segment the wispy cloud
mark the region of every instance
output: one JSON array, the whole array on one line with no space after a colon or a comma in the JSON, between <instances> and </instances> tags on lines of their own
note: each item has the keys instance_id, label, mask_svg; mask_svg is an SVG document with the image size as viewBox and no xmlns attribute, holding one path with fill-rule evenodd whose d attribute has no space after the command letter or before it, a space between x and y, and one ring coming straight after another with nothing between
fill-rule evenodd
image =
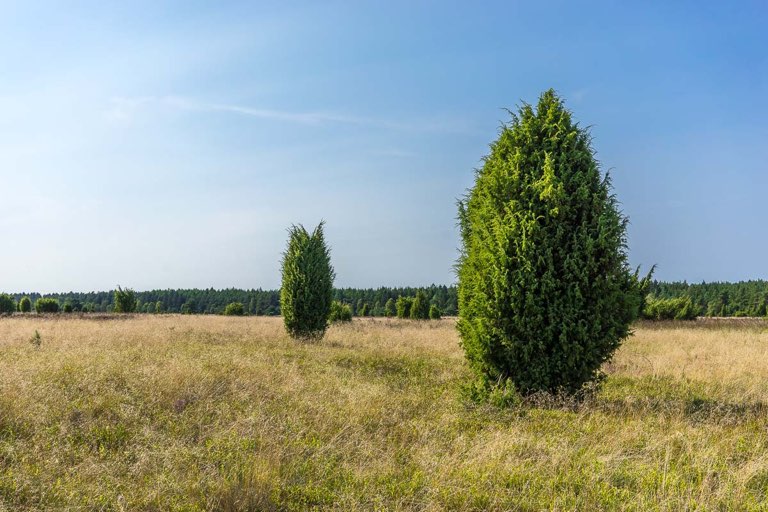
<instances>
[{"instance_id":1,"label":"wispy cloud","mask_svg":"<svg viewBox=\"0 0 768 512\"><path fill-rule=\"evenodd\" d=\"M315 126L334 124L388 129L398 131L464 133L471 131L466 123L449 120L427 120L421 119L400 121L351 115L336 112L320 111L291 111L203 101L179 96L147 96L145 97L115 97L110 100L110 107L105 111L108 118L117 121L129 120L135 116L143 109L149 109L153 107L161 107L190 112L213 113L229 113L264 120Z\"/></svg>"}]
</instances>

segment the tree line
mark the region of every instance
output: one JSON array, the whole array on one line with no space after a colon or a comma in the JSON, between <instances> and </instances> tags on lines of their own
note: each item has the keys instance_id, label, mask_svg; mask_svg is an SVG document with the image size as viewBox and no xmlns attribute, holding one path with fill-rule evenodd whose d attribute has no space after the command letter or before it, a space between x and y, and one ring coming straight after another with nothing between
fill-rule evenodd
<instances>
[{"instance_id":1,"label":"tree line","mask_svg":"<svg viewBox=\"0 0 768 512\"><path fill-rule=\"evenodd\" d=\"M265 316L277 316L281 315L280 290L246 289L210 289L175 289L140 291L135 292L136 311L144 313L224 314L228 304L237 303L243 304L243 314ZM425 296L429 307L434 306L443 315L451 316L457 314L456 286L432 285L425 287L385 287L361 289L357 288L337 288L333 290L333 300L349 306L353 316L397 316L395 311L387 315L386 305L389 301L394 305L399 298L415 298L420 290ZM0 296L0 312L19 311L19 305L26 297L30 302L30 312L41 298L56 302L59 306L52 306L46 300L43 312L52 312L53 307L58 312L115 312L121 310L114 300L119 289L95 292L72 292L45 294L33 292L20 292Z\"/></svg>"},{"instance_id":2,"label":"tree line","mask_svg":"<svg viewBox=\"0 0 768 512\"><path fill-rule=\"evenodd\" d=\"M719 317L768 316L768 280L755 280L736 282L713 282L709 283L665 282L656 280L650 282L644 315L648 319L682 319L700 316ZM277 316L281 315L279 290L248 289L175 289L140 291L135 293L139 313L223 314L230 303L243 304L243 314L265 316ZM423 291L429 303L443 316L454 316L457 312L457 290L455 286L432 285L425 287L335 288L332 299L348 306L353 316L399 317L410 318L407 301L414 299L419 291ZM42 312L50 311L97 312L115 312L115 290L98 292L69 292L42 295L34 292L22 292L0 297L0 312L21 311L20 307L26 307L25 311L31 311L39 299L44 298L58 302L58 308L48 303L41 303ZM29 305L19 306L26 296L29 300ZM398 314L397 307L400 298L402 310Z\"/></svg>"},{"instance_id":3,"label":"tree line","mask_svg":"<svg viewBox=\"0 0 768 512\"><path fill-rule=\"evenodd\" d=\"M768 281L762 280L751 280L732 283L726 282L697 283L653 281L649 287L650 298L664 300L679 299L683 300L690 299L690 307L694 316L720 317L763 317L768 315ZM681 307L687 307L684 302L680 302Z\"/></svg>"}]
</instances>

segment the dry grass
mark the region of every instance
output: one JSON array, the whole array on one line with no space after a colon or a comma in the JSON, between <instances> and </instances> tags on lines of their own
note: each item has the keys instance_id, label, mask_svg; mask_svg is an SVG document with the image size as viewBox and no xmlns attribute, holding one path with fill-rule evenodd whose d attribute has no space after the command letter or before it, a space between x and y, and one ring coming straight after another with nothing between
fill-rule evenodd
<instances>
[{"instance_id":1,"label":"dry grass","mask_svg":"<svg viewBox=\"0 0 768 512\"><path fill-rule=\"evenodd\" d=\"M154 316L96 320L19 316L0 319L0 510L303 510L313 508L347 510L768 510L768 335L765 324L710 326L642 326L607 368L609 375L601 388L578 403L543 397L508 411L465 404L458 390L468 375L452 322L362 320L331 330L322 344L302 345L285 338L280 319L254 318ZM42 338L39 350L29 341L37 329Z\"/></svg>"}]
</instances>

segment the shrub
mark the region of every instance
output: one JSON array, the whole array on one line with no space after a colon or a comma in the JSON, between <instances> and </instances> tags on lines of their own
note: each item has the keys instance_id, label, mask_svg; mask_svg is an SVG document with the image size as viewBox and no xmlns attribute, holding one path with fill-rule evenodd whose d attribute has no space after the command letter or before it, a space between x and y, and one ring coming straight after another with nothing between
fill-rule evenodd
<instances>
[{"instance_id":1,"label":"shrub","mask_svg":"<svg viewBox=\"0 0 768 512\"><path fill-rule=\"evenodd\" d=\"M59 311L59 303L57 299L51 298L41 298L35 301L34 308L37 313L55 313Z\"/></svg>"},{"instance_id":2,"label":"shrub","mask_svg":"<svg viewBox=\"0 0 768 512\"><path fill-rule=\"evenodd\" d=\"M629 270L626 252L626 219L620 212L607 175L603 177L595 159L588 131L576 124L553 89L542 94L536 108L524 103L509 125L504 125L481 169L477 171L475 185L458 205L463 250L457 263L459 311L458 329L468 361L489 393L496 387L506 388L509 380L523 395L538 391L574 391L598 376L598 371L630 333L630 323L638 316L642 297L641 289L649 283L650 275L641 281Z\"/></svg>"},{"instance_id":3,"label":"shrub","mask_svg":"<svg viewBox=\"0 0 768 512\"><path fill-rule=\"evenodd\" d=\"M73 311L73 306L71 302L66 300L62 307L62 311L65 313L72 313Z\"/></svg>"},{"instance_id":4,"label":"shrub","mask_svg":"<svg viewBox=\"0 0 768 512\"><path fill-rule=\"evenodd\" d=\"M333 301L331 307L329 318L329 322L333 323L338 322L352 322L352 310L350 305L342 303L338 301Z\"/></svg>"},{"instance_id":5,"label":"shrub","mask_svg":"<svg viewBox=\"0 0 768 512\"><path fill-rule=\"evenodd\" d=\"M698 315L698 309L693 303L690 297L686 296L676 298L662 299L650 296L646 299L643 314L643 318L651 320L695 320Z\"/></svg>"},{"instance_id":6,"label":"shrub","mask_svg":"<svg viewBox=\"0 0 768 512\"><path fill-rule=\"evenodd\" d=\"M18 306L18 310L23 313L26 313L31 312L32 308L32 304L31 300L28 296L24 296L19 302Z\"/></svg>"},{"instance_id":7,"label":"shrub","mask_svg":"<svg viewBox=\"0 0 768 512\"><path fill-rule=\"evenodd\" d=\"M395 305L395 301L391 298L389 298L386 302L384 308L384 313L386 317L392 317L396 315L397 311Z\"/></svg>"},{"instance_id":8,"label":"shrub","mask_svg":"<svg viewBox=\"0 0 768 512\"><path fill-rule=\"evenodd\" d=\"M369 305L366 303L365 302L360 310L359 315L365 317L365 316L369 316L370 312L369 309Z\"/></svg>"},{"instance_id":9,"label":"shrub","mask_svg":"<svg viewBox=\"0 0 768 512\"><path fill-rule=\"evenodd\" d=\"M192 310L190 302L186 302L181 305L180 309L180 313L183 314L192 314Z\"/></svg>"},{"instance_id":10,"label":"shrub","mask_svg":"<svg viewBox=\"0 0 768 512\"><path fill-rule=\"evenodd\" d=\"M161 301L157 301L154 306L154 313L157 314L162 314L165 310L164 303Z\"/></svg>"},{"instance_id":11,"label":"shrub","mask_svg":"<svg viewBox=\"0 0 768 512\"><path fill-rule=\"evenodd\" d=\"M114 307L113 311L116 313L130 313L136 311L137 301L135 292L131 288L122 289L119 285L114 292Z\"/></svg>"},{"instance_id":12,"label":"shrub","mask_svg":"<svg viewBox=\"0 0 768 512\"><path fill-rule=\"evenodd\" d=\"M397 317L402 319L406 318L410 318L410 312L413 299L411 297L407 297L399 296L396 302L396 313Z\"/></svg>"},{"instance_id":13,"label":"shrub","mask_svg":"<svg viewBox=\"0 0 768 512\"><path fill-rule=\"evenodd\" d=\"M430 306L429 311L429 318L433 320L437 320L441 319L441 314L439 308L435 305L434 304Z\"/></svg>"},{"instance_id":14,"label":"shrub","mask_svg":"<svg viewBox=\"0 0 768 512\"><path fill-rule=\"evenodd\" d=\"M231 316L243 316L245 311L243 303L238 302L232 302L225 307L224 311L224 315Z\"/></svg>"},{"instance_id":15,"label":"shrub","mask_svg":"<svg viewBox=\"0 0 768 512\"><path fill-rule=\"evenodd\" d=\"M410 319L425 320L429 318L429 303L426 295L424 291L418 290L411 305L410 312Z\"/></svg>"},{"instance_id":16,"label":"shrub","mask_svg":"<svg viewBox=\"0 0 768 512\"><path fill-rule=\"evenodd\" d=\"M327 329L333 296L333 281L335 276L330 260L330 252L325 242L323 230L324 223L322 221L310 235L302 225L292 226L289 230L289 239L282 261L282 283L280 295L280 305L286 329L290 336L297 339L321 339Z\"/></svg>"},{"instance_id":17,"label":"shrub","mask_svg":"<svg viewBox=\"0 0 768 512\"><path fill-rule=\"evenodd\" d=\"M0 313L14 313L17 309L17 305L13 297L7 294L0 294Z\"/></svg>"}]
</instances>

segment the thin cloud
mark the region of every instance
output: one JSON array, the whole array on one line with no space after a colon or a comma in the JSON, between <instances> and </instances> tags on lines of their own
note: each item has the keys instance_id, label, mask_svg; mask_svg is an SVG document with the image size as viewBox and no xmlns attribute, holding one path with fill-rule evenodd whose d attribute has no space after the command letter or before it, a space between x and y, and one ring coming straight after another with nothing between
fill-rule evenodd
<instances>
[{"instance_id":1,"label":"thin cloud","mask_svg":"<svg viewBox=\"0 0 768 512\"><path fill-rule=\"evenodd\" d=\"M117 97L110 100L111 105L106 112L108 118L117 121L127 121L137 115L140 110L156 106L191 112L220 113L228 113L265 120L315 126L334 124L353 125L357 126L388 129L396 131L457 133L466 133L470 131L465 123L458 123L453 121L414 120L401 122L367 117L353 116L335 112L313 111L301 112L262 108L230 104L205 102L183 97L173 96L158 97L148 96L144 97Z\"/></svg>"}]
</instances>

